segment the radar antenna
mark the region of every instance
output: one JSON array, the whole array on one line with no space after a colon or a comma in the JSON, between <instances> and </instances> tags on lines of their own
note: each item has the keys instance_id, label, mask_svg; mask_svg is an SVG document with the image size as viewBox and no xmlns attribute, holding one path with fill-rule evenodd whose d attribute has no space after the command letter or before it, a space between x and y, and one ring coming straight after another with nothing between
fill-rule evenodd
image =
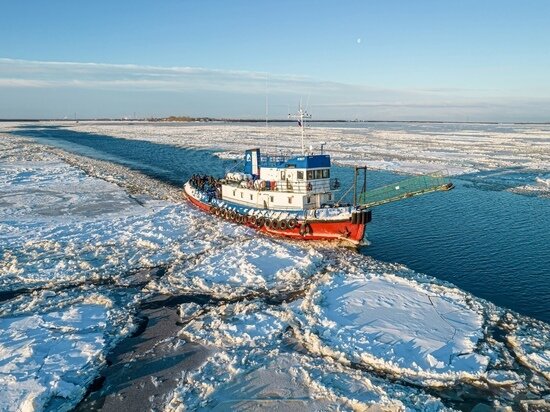
<instances>
[{"instance_id":1,"label":"radar antenna","mask_svg":"<svg viewBox=\"0 0 550 412\"><path fill-rule=\"evenodd\" d=\"M310 119L311 115L303 109L302 105L300 100L300 102L299 111L295 114L293 115L289 114L288 116L289 118L293 118L298 120L298 125L300 126L301 130L301 143L302 155L305 155L304 137L305 119Z\"/></svg>"}]
</instances>

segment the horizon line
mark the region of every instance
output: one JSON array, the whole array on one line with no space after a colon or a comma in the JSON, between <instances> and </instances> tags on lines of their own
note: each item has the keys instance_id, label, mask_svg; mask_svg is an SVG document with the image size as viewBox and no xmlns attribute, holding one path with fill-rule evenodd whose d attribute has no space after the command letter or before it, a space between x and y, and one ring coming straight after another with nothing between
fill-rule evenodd
<instances>
[{"instance_id":1,"label":"horizon line","mask_svg":"<svg viewBox=\"0 0 550 412\"><path fill-rule=\"evenodd\" d=\"M205 116L193 117L188 120L169 120L170 116L164 117L129 118L117 117L81 118L0 118L0 122L75 122L86 121L90 122L99 121L126 122L154 122L175 123L212 122L265 123L267 119L256 118L218 118ZM354 120L336 119L319 119L317 120L308 120L307 123L414 123L459 124L527 124L529 125L550 124L550 120L544 121L463 121L455 120L404 120L400 119L394 120L383 120L379 119L367 120L352 119ZM296 123L296 120L286 119L269 119L267 123Z\"/></svg>"}]
</instances>

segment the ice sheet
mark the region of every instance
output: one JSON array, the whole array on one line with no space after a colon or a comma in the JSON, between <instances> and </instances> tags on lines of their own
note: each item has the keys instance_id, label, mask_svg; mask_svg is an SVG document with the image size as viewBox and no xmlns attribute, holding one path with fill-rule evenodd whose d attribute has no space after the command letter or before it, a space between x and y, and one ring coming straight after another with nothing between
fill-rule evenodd
<instances>
[{"instance_id":1,"label":"ice sheet","mask_svg":"<svg viewBox=\"0 0 550 412\"><path fill-rule=\"evenodd\" d=\"M445 410L441 402L417 389L389 383L358 370L348 370L328 359L313 357L289 350L294 343L286 332L289 326L286 310L255 302L246 304L240 303L223 306L212 310L205 315L188 323L182 330L181 336L187 340L215 347L216 351L201 368L183 378L168 404L169 410L183 407L187 410L240 410L250 408L262 408L286 410L330 410L334 409L363 410L373 406L390 409L412 408L418 410Z\"/></svg>"},{"instance_id":2,"label":"ice sheet","mask_svg":"<svg viewBox=\"0 0 550 412\"><path fill-rule=\"evenodd\" d=\"M484 372L489 361L486 357L475 352L476 343L482 335L483 315L467 305L463 297L451 290L434 291L424 285L389 274L373 275L358 273L338 272L325 282L320 283L309 292L300 308L299 317L302 321L303 336L312 338L310 344L326 346L350 361L367 365L375 364L378 368L391 370L400 375L421 376L426 378L445 379L447 374L452 379L461 374L474 375Z\"/></svg>"},{"instance_id":3,"label":"ice sheet","mask_svg":"<svg viewBox=\"0 0 550 412\"><path fill-rule=\"evenodd\" d=\"M325 148L331 155L334 162L342 164L365 164L371 168L417 174L443 171L453 175L472 172L477 170L500 169L520 166L526 170L550 170L550 131L547 125L483 125L461 124L436 125L428 123L410 125L403 123L389 126L385 124L369 124L362 128L320 127L313 125L307 129L307 143L319 151L320 142L327 142ZM276 152L280 149L298 152L301 144L299 128L294 126L274 126L266 130L265 126L214 124L148 124L139 122L127 125L86 122L65 124L73 130L179 146L208 148L223 151L220 156L240 159L244 150L253 147L259 147L264 151Z\"/></svg>"},{"instance_id":4,"label":"ice sheet","mask_svg":"<svg viewBox=\"0 0 550 412\"><path fill-rule=\"evenodd\" d=\"M51 408L58 410L69 410L83 395L88 387L96 376L97 370L103 361L103 353L117 340L115 331L122 326L116 314L110 311L111 301L102 296L89 295L87 301L75 302L70 306L60 305L49 310L37 310L29 313L0 317L0 397L2 404L2 410L19 410L30 411Z\"/></svg>"},{"instance_id":5,"label":"ice sheet","mask_svg":"<svg viewBox=\"0 0 550 412\"><path fill-rule=\"evenodd\" d=\"M180 305L182 338L215 349L204 365L182 377L166 404L168 409L253 406L285 408L361 410L373 405L384 408L437 410L454 406L448 394L469 393L494 407L511 405L528 395L540 400L549 390L549 326L506 311L447 284L409 270L397 264L379 262L347 250L301 244L263 236L241 226L211 218L187 204L133 197L119 186L91 177L40 146L5 136L0 142L0 190L4 195L0 210L0 290L4 293L0 307L0 396L8 400L6 410L69 409L76 403L97 374L110 347L134 329L133 314L141 301L154 293L206 295L213 298L211 303ZM87 172L100 174L115 169L120 186L133 175L121 168L112 169L101 162L89 162ZM160 277L144 276L145 281L135 281L136 274L156 268L162 269ZM154 180L141 177L145 189L158 185ZM13 189L19 197L7 196Z\"/></svg>"},{"instance_id":6,"label":"ice sheet","mask_svg":"<svg viewBox=\"0 0 550 412\"><path fill-rule=\"evenodd\" d=\"M248 293L278 294L286 291L299 290L308 278L318 271L322 265L322 255L308 246L291 244L281 241L253 236L255 237L238 240L216 249L210 249L193 261L179 262L171 267L165 282L160 283L163 291L181 291L189 293L205 293L218 297L229 299L244 295Z\"/></svg>"}]
</instances>

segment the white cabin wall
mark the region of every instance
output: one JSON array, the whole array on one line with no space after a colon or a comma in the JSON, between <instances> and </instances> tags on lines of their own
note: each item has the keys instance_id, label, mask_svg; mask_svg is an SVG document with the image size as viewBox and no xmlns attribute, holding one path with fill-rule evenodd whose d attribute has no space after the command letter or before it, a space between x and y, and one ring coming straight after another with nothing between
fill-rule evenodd
<instances>
[{"instance_id":1,"label":"white cabin wall","mask_svg":"<svg viewBox=\"0 0 550 412\"><path fill-rule=\"evenodd\" d=\"M319 170L327 170L327 168L307 169L264 167L260 169L260 179L277 183L276 190L259 190L230 185L222 185L222 198L227 201L250 207L262 209L267 204L268 208L283 210L299 210L316 208L323 204L335 202L334 195L330 189L330 178L307 179L308 172L315 174ZM299 171L304 178L298 179Z\"/></svg>"},{"instance_id":2,"label":"white cabin wall","mask_svg":"<svg viewBox=\"0 0 550 412\"><path fill-rule=\"evenodd\" d=\"M303 194L263 190L265 191L259 191L252 189L237 187L226 185L222 185L222 199L227 201L245 206L253 207L262 209L264 206L264 199L266 202L268 207L271 208L285 210L299 210L303 209L305 195ZM288 201L290 197L291 202Z\"/></svg>"},{"instance_id":3,"label":"white cabin wall","mask_svg":"<svg viewBox=\"0 0 550 412\"><path fill-rule=\"evenodd\" d=\"M260 179L267 181L277 181L281 180L280 177L280 169L272 168L261 168L260 171Z\"/></svg>"},{"instance_id":4,"label":"white cabin wall","mask_svg":"<svg viewBox=\"0 0 550 412\"><path fill-rule=\"evenodd\" d=\"M284 210L292 210L311 209L316 208L323 204L334 202L334 195L330 193L296 193L273 191L268 190L260 191L253 189L222 185L222 198L227 201L245 206L263 209L265 199L269 208ZM291 203L288 202L290 197Z\"/></svg>"}]
</instances>

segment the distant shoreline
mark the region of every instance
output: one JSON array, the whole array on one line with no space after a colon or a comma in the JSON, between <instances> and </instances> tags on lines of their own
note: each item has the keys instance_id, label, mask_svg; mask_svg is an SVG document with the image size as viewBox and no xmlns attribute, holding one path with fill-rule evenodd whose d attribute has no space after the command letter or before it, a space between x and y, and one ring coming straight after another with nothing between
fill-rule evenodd
<instances>
[{"instance_id":1,"label":"distant shoreline","mask_svg":"<svg viewBox=\"0 0 550 412\"><path fill-rule=\"evenodd\" d=\"M96 121L123 122L129 123L140 122L177 123L184 123L199 122L203 123L210 122L241 123L295 123L295 120L283 119L271 119L266 121L265 119L241 119L219 118L191 118L184 120L173 120L169 118L146 118L134 119L112 118L88 118L66 119L54 119L36 118L28 119L23 118L19 119L0 119L0 122L75 122L83 121L90 122ZM425 124L492 124L496 125L501 124L524 125L549 125L550 121L544 122L509 122L487 121L449 121L427 120L345 120L341 119L333 120L309 120L308 123L402 123Z\"/></svg>"}]
</instances>

